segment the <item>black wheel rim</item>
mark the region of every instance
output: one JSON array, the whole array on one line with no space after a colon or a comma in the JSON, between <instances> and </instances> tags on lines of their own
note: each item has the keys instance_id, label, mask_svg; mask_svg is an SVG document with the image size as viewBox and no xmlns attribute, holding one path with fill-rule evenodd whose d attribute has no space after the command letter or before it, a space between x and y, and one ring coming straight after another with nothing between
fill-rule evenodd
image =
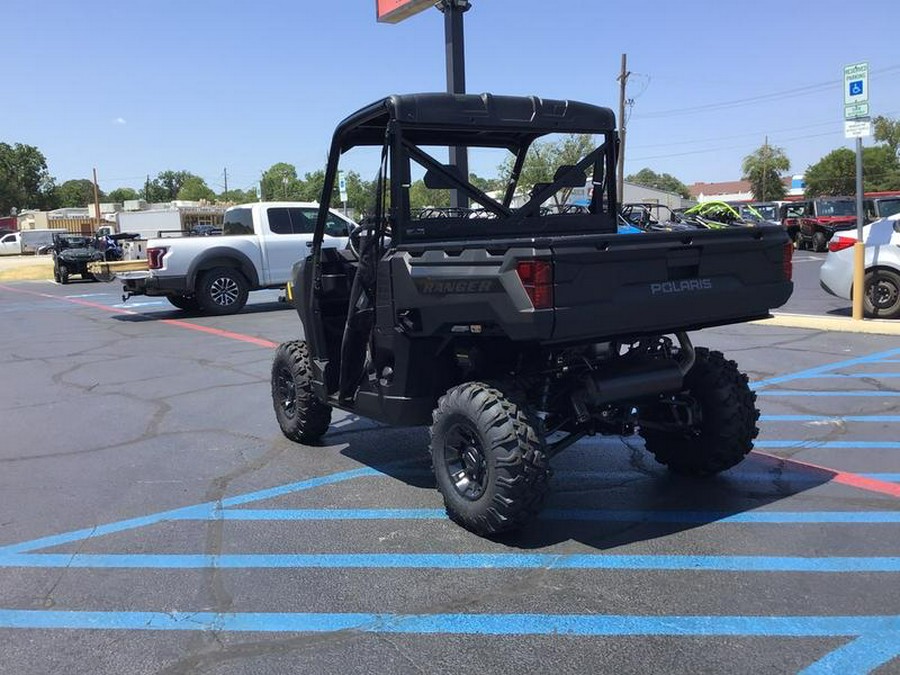
<instances>
[{"instance_id":1,"label":"black wheel rim","mask_svg":"<svg viewBox=\"0 0 900 675\"><path fill-rule=\"evenodd\" d=\"M292 374L289 369L283 367L278 372L276 379L276 392L278 401L285 416L290 418L294 417L296 410L295 395L296 397L296 386Z\"/></svg>"},{"instance_id":2,"label":"black wheel rim","mask_svg":"<svg viewBox=\"0 0 900 675\"><path fill-rule=\"evenodd\" d=\"M462 423L456 423L449 428L445 437L444 450L444 458L445 468L452 484L459 495L469 500L474 501L481 497L485 492L487 480L487 463L481 442L476 432L470 425Z\"/></svg>"},{"instance_id":3,"label":"black wheel rim","mask_svg":"<svg viewBox=\"0 0 900 675\"><path fill-rule=\"evenodd\" d=\"M877 310L883 310L891 307L896 304L900 290L898 287L889 280L884 278L876 278L869 288L869 299L873 307Z\"/></svg>"},{"instance_id":4,"label":"black wheel rim","mask_svg":"<svg viewBox=\"0 0 900 675\"><path fill-rule=\"evenodd\" d=\"M214 303L220 306L228 306L236 302L240 293L239 287L235 280L230 277L224 276L215 279L210 286L210 295Z\"/></svg>"}]
</instances>

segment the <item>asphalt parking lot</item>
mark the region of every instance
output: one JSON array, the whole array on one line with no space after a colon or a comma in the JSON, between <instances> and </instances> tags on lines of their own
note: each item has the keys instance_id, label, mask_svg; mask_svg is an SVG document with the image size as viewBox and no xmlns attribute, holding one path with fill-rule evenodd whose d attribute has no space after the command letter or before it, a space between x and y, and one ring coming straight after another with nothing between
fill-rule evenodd
<instances>
[{"instance_id":1,"label":"asphalt parking lot","mask_svg":"<svg viewBox=\"0 0 900 675\"><path fill-rule=\"evenodd\" d=\"M0 284L0 406L4 426L0 456L0 640L4 646L0 671L13 673L482 672L715 672L900 673L900 342L896 336L769 325L732 326L694 334L695 343L722 350L751 376L762 413L756 451L743 464L706 482L671 477L644 452L639 437L587 438L555 459L550 495L541 518L526 532L492 541L475 537L446 519L429 473L424 429L389 429L339 414L322 447L302 447L283 438L272 415L268 378L273 345L299 336L299 320L272 292L257 293L241 315L216 318L185 315L161 300L136 298L122 305L116 284L16 282ZM789 309L842 317L845 303L799 283ZM805 254L796 273L811 280L817 259Z\"/></svg>"}]
</instances>

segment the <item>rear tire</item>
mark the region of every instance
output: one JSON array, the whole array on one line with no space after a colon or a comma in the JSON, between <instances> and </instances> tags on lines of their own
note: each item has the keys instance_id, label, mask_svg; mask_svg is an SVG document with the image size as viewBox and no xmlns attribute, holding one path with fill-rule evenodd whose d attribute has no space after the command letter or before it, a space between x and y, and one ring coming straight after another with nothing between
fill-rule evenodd
<instances>
[{"instance_id":1,"label":"rear tire","mask_svg":"<svg viewBox=\"0 0 900 675\"><path fill-rule=\"evenodd\" d=\"M206 271L202 274L196 294L200 309L205 313L215 315L227 315L239 312L247 302L249 291L249 285L245 278L237 269L222 267Z\"/></svg>"},{"instance_id":2,"label":"rear tire","mask_svg":"<svg viewBox=\"0 0 900 675\"><path fill-rule=\"evenodd\" d=\"M672 431L649 428L640 429L647 449L657 461L676 473L698 476L710 475L724 471L738 464L753 448L753 439L759 434L756 424L759 414L756 404L756 394L750 389L747 376L739 371L735 362L724 358L722 353L697 347L695 363L685 378L683 394L696 401L699 417L691 424L678 431ZM654 421L671 421L670 407L661 402L640 410L641 416Z\"/></svg>"},{"instance_id":3,"label":"rear tire","mask_svg":"<svg viewBox=\"0 0 900 675\"><path fill-rule=\"evenodd\" d=\"M866 273L865 279L864 309L867 316L874 318L882 318L889 319L900 318L900 274L892 270L884 269L876 269Z\"/></svg>"},{"instance_id":4,"label":"rear tire","mask_svg":"<svg viewBox=\"0 0 900 675\"><path fill-rule=\"evenodd\" d=\"M281 344L276 350L271 371L271 388L274 411L280 427L285 436L292 441L308 444L318 442L326 432L330 424L332 408L317 399L312 390L308 347L304 341L292 341Z\"/></svg>"},{"instance_id":5,"label":"rear tire","mask_svg":"<svg viewBox=\"0 0 900 675\"><path fill-rule=\"evenodd\" d=\"M817 231L813 236L812 243L812 247L815 252L825 252L827 249L827 239L825 234L821 231Z\"/></svg>"},{"instance_id":6,"label":"rear tire","mask_svg":"<svg viewBox=\"0 0 900 675\"><path fill-rule=\"evenodd\" d=\"M470 382L451 388L439 401L433 415L430 450L437 486L443 497L447 514L454 521L478 535L491 535L518 528L533 518L540 509L546 493L549 471L545 442L540 421L525 404L496 387L479 382Z\"/></svg>"}]
</instances>

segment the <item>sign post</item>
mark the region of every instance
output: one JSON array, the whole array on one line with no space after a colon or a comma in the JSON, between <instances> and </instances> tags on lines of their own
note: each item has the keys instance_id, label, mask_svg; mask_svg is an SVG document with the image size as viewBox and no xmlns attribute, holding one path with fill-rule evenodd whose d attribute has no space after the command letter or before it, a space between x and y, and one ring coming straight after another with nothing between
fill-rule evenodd
<instances>
[{"instance_id":1,"label":"sign post","mask_svg":"<svg viewBox=\"0 0 900 675\"><path fill-rule=\"evenodd\" d=\"M382 22L397 23L429 7L435 7L444 13L445 25L445 41L447 93L454 94L466 94L465 73L463 15L470 7L470 0L376 0L377 21ZM469 175L467 151L466 147L449 147L449 163L456 168L462 177L467 180ZM453 188L450 192L450 202L452 207L468 207L468 198L459 190Z\"/></svg>"},{"instance_id":2,"label":"sign post","mask_svg":"<svg viewBox=\"0 0 900 675\"><path fill-rule=\"evenodd\" d=\"M347 213L347 205L348 197L347 192L346 179L344 171L340 170L338 174L339 178L339 188L340 198L342 202L343 206L343 213L346 217Z\"/></svg>"},{"instance_id":3,"label":"sign post","mask_svg":"<svg viewBox=\"0 0 900 675\"><path fill-rule=\"evenodd\" d=\"M844 67L844 102L845 138L856 138L856 191L857 241L854 246L854 261L852 315L853 320L861 320L863 316L863 308L865 289L865 244L863 238L863 189L862 166L862 138L871 135L871 123L869 116L868 62L848 65Z\"/></svg>"}]
</instances>

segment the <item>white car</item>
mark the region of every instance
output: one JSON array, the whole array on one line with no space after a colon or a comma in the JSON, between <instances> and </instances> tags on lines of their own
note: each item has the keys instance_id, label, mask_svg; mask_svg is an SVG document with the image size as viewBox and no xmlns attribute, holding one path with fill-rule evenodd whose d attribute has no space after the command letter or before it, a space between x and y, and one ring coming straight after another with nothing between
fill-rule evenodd
<instances>
[{"instance_id":1,"label":"white car","mask_svg":"<svg viewBox=\"0 0 900 675\"><path fill-rule=\"evenodd\" d=\"M865 248L865 280L864 311L866 316L876 318L900 318L900 212L890 217L876 221L863 228ZM835 296L851 300L854 263L854 246L857 241L856 230L839 232L828 243L829 252L820 271L820 282L823 289Z\"/></svg>"}]
</instances>

